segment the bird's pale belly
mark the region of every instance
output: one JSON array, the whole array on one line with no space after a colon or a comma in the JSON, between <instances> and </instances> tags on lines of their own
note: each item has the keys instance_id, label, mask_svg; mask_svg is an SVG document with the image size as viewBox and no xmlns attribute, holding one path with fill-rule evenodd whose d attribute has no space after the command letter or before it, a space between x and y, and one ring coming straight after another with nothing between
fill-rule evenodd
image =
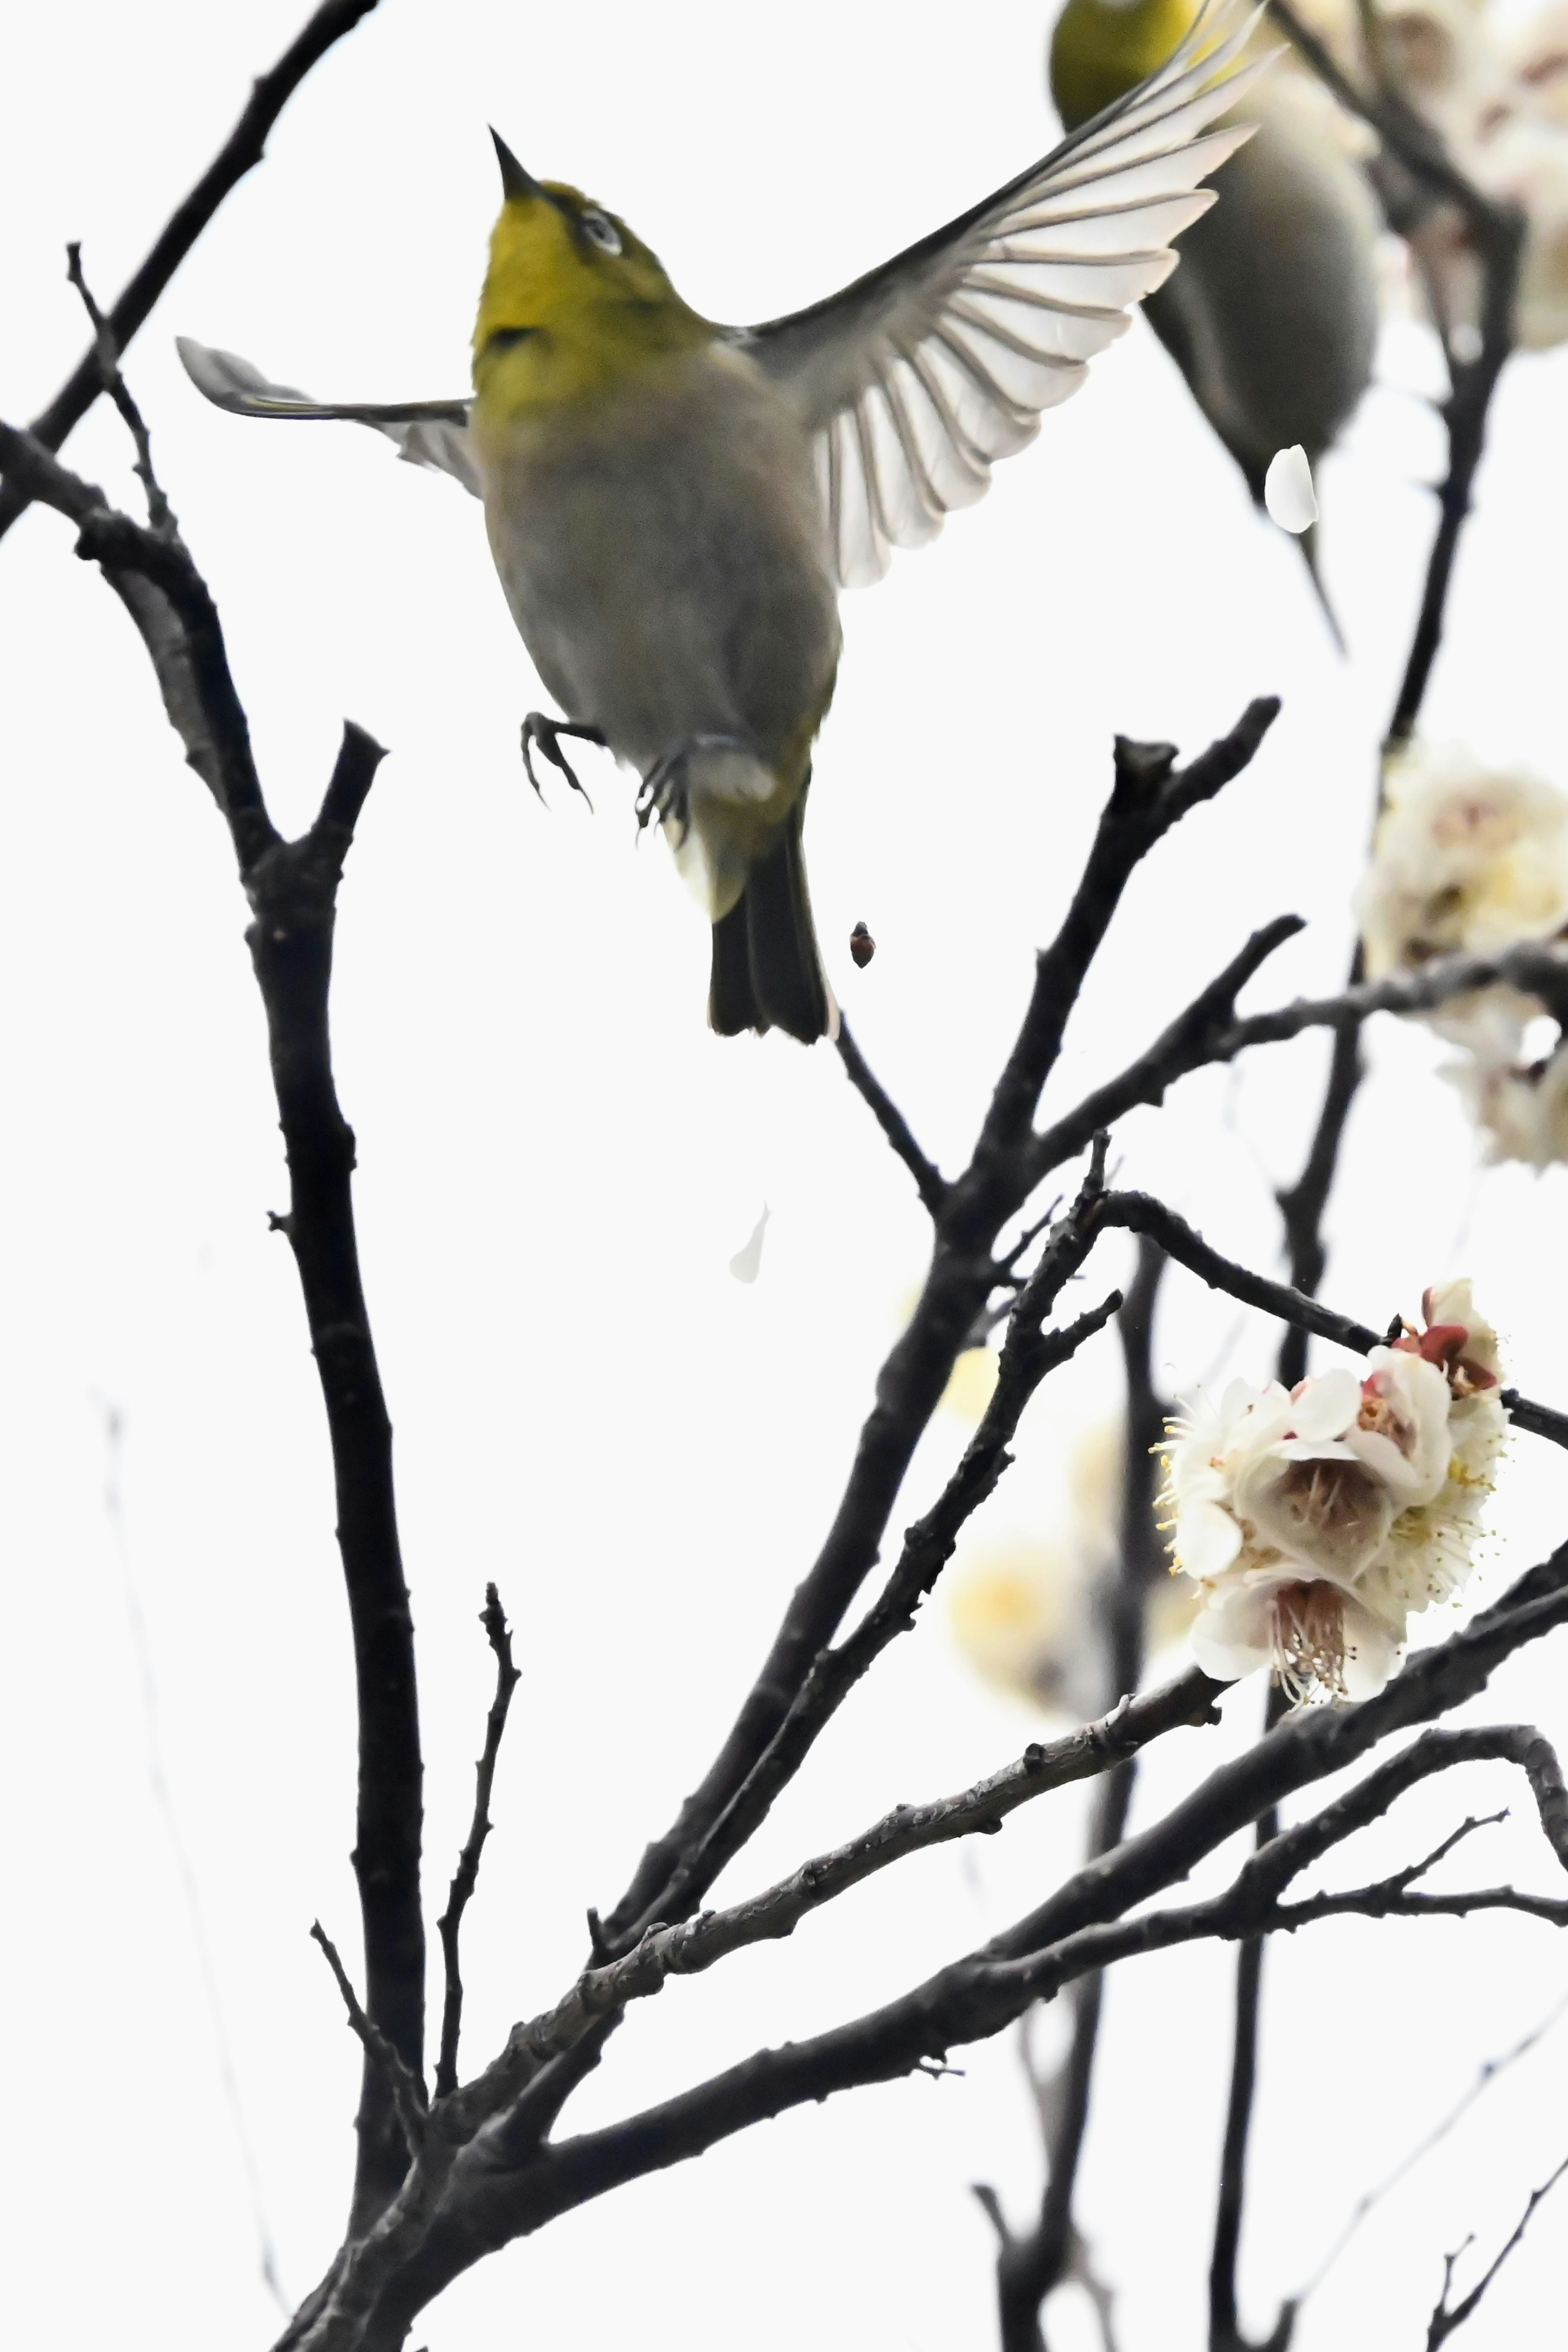
<instances>
[{"instance_id":1,"label":"bird's pale belly","mask_svg":"<svg viewBox=\"0 0 1568 2352\"><path fill-rule=\"evenodd\" d=\"M475 418L491 547L513 614L544 684L572 720L601 729L613 750L644 773L661 754L693 735L731 735L752 745L768 768L800 770L831 691L840 637L822 505L806 435L779 396L744 356L720 347L658 362L589 404L507 420Z\"/></svg>"}]
</instances>

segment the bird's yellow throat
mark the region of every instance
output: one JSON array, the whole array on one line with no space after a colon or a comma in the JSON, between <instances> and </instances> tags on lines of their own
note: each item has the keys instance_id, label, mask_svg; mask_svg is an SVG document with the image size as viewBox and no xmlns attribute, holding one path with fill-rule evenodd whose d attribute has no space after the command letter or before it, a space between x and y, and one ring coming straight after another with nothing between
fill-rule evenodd
<instances>
[{"instance_id":1,"label":"bird's yellow throat","mask_svg":"<svg viewBox=\"0 0 1568 2352\"><path fill-rule=\"evenodd\" d=\"M1053 31L1048 67L1052 95L1066 129L1071 131L1132 89L1167 60L1197 16L1197 0L1131 0L1131 5L1118 5L1118 0L1068 0Z\"/></svg>"},{"instance_id":2,"label":"bird's yellow throat","mask_svg":"<svg viewBox=\"0 0 1568 2352\"><path fill-rule=\"evenodd\" d=\"M677 295L658 258L622 223L598 212L576 189L546 183L543 194L508 200L491 235L489 266L473 336L473 374L479 415L497 420L589 400L658 359L697 348L716 333ZM611 253L595 242L585 224L609 224L620 249Z\"/></svg>"}]
</instances>

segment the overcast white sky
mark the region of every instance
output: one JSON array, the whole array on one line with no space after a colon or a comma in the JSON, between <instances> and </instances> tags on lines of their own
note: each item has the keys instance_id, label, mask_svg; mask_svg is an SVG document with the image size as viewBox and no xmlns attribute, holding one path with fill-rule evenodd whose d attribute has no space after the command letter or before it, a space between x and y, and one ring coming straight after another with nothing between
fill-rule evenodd
<instances>
[{"instance_id":1,"label":"overcast white sky","mask_svg":"<svg viewBox=\"0 0 1568 2352\"><path fill-rule=\"evenodd\" d=\"M536 172L580 183L662 253L682 291L712 316L759 319L821 296L997 184L1049 144L1040 0L976 0L961 13L804 0L502 10L490 0L391 0L315 74L135 349L167 487L220 601L275 814L296 829L313 813L345 713L389 745L343 891L335 1009L342 1097L360 1138L359 1213L372 1307L396 1425L404 1530L422 1650L432 1917L468 1806L489 1659L476 1621L486 1578L500 1581L524 1670L467 1951L470 2057L554 1996L581 1963L583 1910L613 1900L643 1843L701 1770L790 1590L816 1549L878 1364L919 1281L923 1219L826 1049L711 1039L703 1026L706 938L656 842L636 845L628 789L600 757L584 763L598 814L528 791L515 755L521 715L543 698L505 614L476 507L352 428L247 427L205 407L176 371L175 331L242 351L323 395L450 394L466 383L467 334L492 209L491 120ZM243 908L219 822L165 730L138 643L51 516L31 514L0 555L6 853L0 858L0 1067L10 1127L0 1214L9 2241L0 2330L37 2347L261 2347L277 2326L160 1773L209 1945L237 2093L278 2261L296 2296L337 2239L352 2153L356 2053L308 1937L316 1915L354 1949L349 1657L323 1433L286 1244L265 1228L284 1191ZM1193 750L1276 690L1286 710L1262 757L1136 880L1056 1082L1063 1102L1140 1042L1260 920L1288 907L1311 928L1277 961L1253 1001L1331 984L1343 970L1374 747L1412 611L1439 435L1414 389L1431 355L1407 330L1348 446L1324 469L1326 566L1353 657L1329 648L1292 546L1251 511L1236 476L1142 323L1002 468L991 498L847 611L807 845L835 984L863 1044L928 1146L953 1164L1109 782L1112 731L1167 737ZM1010 2045L969 2053L963 2081L918 2080L794 2116L574 2217L464 2280L418 2337L449 2352L520 2343L660 2352L743 2338L755 2352L991 2341L989 2232L966 2190L989 2179L1021 2201L1037 2179ZM1263 2100L1243 2294L1256 2324L1300 2283L1358 2195L1559 1992L1557 1946L1529 1923L1321 1929L1271 1962ZM0 158L0 414L28 415L83 342L63 245L106 297L213 149L303 1L18 13L8 28L8 139ZM1522 1385L1567 1396L1561 1171L1485 1173L1426 1037L1381 1034L1352 1131L1329 1295L1373 1322L1472 1272ZM949 1849L636 2014L571 2114L587 2122L887 1997L1026 1906L1068 1864L1082 1822L1069 1800L1022 1815L976 1854ZM1127 2352L1196 2345L1231 1960L1200 1950L1139 1965L1116 1982L1083 2217L1124 2294ZM1452 607L1432 730L1567 782L1561 646L1568 359L1518 362L1499 404ZM1382 2211L1309 2311L1302 2352L1421 2340L1442 2257L1469 2229L1490 2245L1561 2154L1568 2026ZM980 1690L932 1610L823 1742L812 1767L727 1885L737 1895L891 1805L955 1788L1018 1751L1036 1719ZM1294 1172L1320 1081L1321 1042L1192 1082L1117 1138L1128 1178L1160 1190L1236 1254L1269 1265L1272 1181ZM1108 1341L1026 1423L1021 1458L979 1532L1041 1532L1058 1518L1070 1436L1115 1401ZM1174 1279L1159 1337L1173 1387L1226 1361L1261 1372L1270 1335ZM1543 2221L1466 2339L1472 2352L1540 2338L1561 2303L1560 2225ZM1563 1531L1568 1465L1521 1440L1510 1467L1493 1582ZM1492 1715L1568 1731L1552 1644L1499 1678ZM1251 1722L1261 1694L1244 1690L1221 1733L1177 1735L1150 1766L1150 1802L1206 1769ZM1393 1838L1515 1795L1496 1775L1410 1807ZM126 451L96 416L68 456L128 498ZM953 1460L963 1424L945 1416L921 1456L900 1525ZM1521 1823L1490 1833L1485 1876L1546 1868ZM727 1262L772 1206L760 1280L744 1288ZM865 919L880 943L862 974L844 945ZM1064 2309L1052 2345L1078 2352L1083 2315Z\"/></svg>"}]
</instances>

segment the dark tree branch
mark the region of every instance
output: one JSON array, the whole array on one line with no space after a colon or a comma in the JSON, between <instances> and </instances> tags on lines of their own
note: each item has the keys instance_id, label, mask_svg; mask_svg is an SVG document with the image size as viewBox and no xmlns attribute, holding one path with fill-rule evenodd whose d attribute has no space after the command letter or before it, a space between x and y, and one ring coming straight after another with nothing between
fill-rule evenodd
<instances>
[{"instance_id":1,"label":"dark tree branch","mask_svg":"<svg viewBox=\"0 0 1568 2352\"><path fill-rule=\"evenodd\" d=\"M1299 917L1282 917L1256 935L1226 971L1138 1059L1036 1137L1030 1149L1034 1182L1041 1182L1058 1166L1083 1150L1089 1137L1140 1106L1158 1104L1176 1080L1200 1068L1226 1064L1253 1047L1283 1042L1314 1028L1357 1028L1379 1012L1405 1016L1428 1012L1455 997L1503 983L1537 997L1554 1019L1568 1026L1568 960L1549 946L1524 942L1491 956L1442 958L1416 973L1363 982L1327 998L1303 999L1247 1017L1236 1016L1233 998L1269 954L1303 927Z\"/></svg>"},{"instance_id":2,"label":"dark tree branch","mask_svg":"<svg viewBox=\"0 0 1568 2352\"><path fill-rule=\"evenodd\" d=\"M275 841L243 875L255 914L247 937L267 1015L271 1062L290 1180L290 1209L277 1222L288 1236L298 1267L331 1442L340 1546L353 1635L359 1729L358 1821L354 1856L364 1926L368 2011L416 2073L422 2069L425 1943L419 1895L422 1780L412 1621L397 1531L390 1423L373 1342L358 1261L352 1188L356 1146L335 1094L328 1016L336 897L353 823L383 753L365 733L350 723L318 820L300 841ZM361 2150L352 2230L361 2231L398 2185L404 2153L379 2076L367 2069L358 2123Z\"/></svg>"},{"instance_id":3,"label":"dark tree branch","mask_svg":"<svg viewBox=\"0 0 1568 2352\"><path fill-rule=\"evenodd\" d=\"M1531 2192L1518 2225L1478 2284L1458 2305L1450 2306L1448 2301L1455 2266L1465 2249L1446 2257L1443 2290L1430 2319L1426 2339L1426 2352L1434 2352L1470 2317L1502 2267L1520 2242L1536 2210L1568 2168L1568 2158L1563 2158L1542 2186Z\"/></svg>"},{"instance_id":4,"label":"dark tree branch","mask_svg":"<svg viewBox=\"0 0 1568 2352\"><path fill-rule=\"evenodd\" d=\"M1030 2004L1118 1960L1204 1937L1234 1939L1288 1929L1352 1910L1410 1916L1505 1906L1563 1922L1568 1906L1502 1888L1449 1896L1412 1893L1407 1872L1369 1888L1280 1906L1288 1884L1420 1781L1459 1764L1505 1759L1526 1771L1553 1850L1568 1863L1568 1800L1550 1746L1527 1727L1428 1731L1317 1814L1284 1832L1247 1863L1222 1895L1183 1908L1126 1916L1152 1896L1184 1881L1199 1861L1290 1792L1343 1769L1393 1732L1431 1720L1478 1692L1504 1656L1568 1620L1568 1544L1483 1615L1439 1647L1417 1654L1378 1697L1343 1709L1300 1709L1244 1755L1220 1767L1161 1820L1075 1875L1037 1913L883 2008L808 2041L763 2052L699 2086L622 2123L534 2151L515 2170L498 2166L489 2133L452 2167L447 2195L418 2259L385 2278L376 2315L389 2343L439 2288L488 2252L625 2181L684 2160L752 2124L853 2085L893 2079L1005 2027Z\"/></svg>"},{"instance_id":5,"label":"dark tree branch","mask_svg":"<svg viewBox=\"0 0 1568 2352\"><path fill-rule=\"evenodd\" d=\"M1301 917L1283 915L1254 933L1226 966L1161 1035L1121 1073L1084 1097L1076 1108L1034 1137L1027 1146L1033 1187L1086 1147L1089 1138L1139 1107L1159 1105L1173 1084L1199 1068L1228 1060L1254 1040L1236 1013L1236 997L1272 954L1306 927ZM1351 1017L1346 1000L1333 998L1310 1015L1304 1005L1289 1009L1299 1017L1279 1034L1293 1035L1308 1026L1342 1024Z\"/></svg>"},{"instance_id":6,"label":"dark tree branch","mask_svg":"<svg viewBox=\"0 0 1568 2352\"><path fill-rule=\"evenodd\" d=\"M234 130L215 159L170 218L103 320L117 355L124 352L180 265L232 188L262 160L267 139L290 97L321 58L375 7L376 0L324 0L273 68L258 79ZM99 339L95 341L52 402L32 423L31 436L47 452L57 452L104 388ZM0 446L0 538L38 493L26 471L14 472L10 456Z\"/></svg>"},{"instance_id":7,"label":"dark tree branch","mask_svg":"<svg viewBox=\"0 0 1568 2352\"><path fill-rule=\"evenodd\" d=\"M1017 1761L955 1795L918 1806L900 1805L858 1836L803 1864L785 1879L722 1910L702 1912L673 1927L652 1925L631 1952L584 1972L561 2001L511 2034L506 2053L450 2102L468 2132L501 2108L544 2062L574 2053L599 2021L659 1991L670 1977L700 1974L738 1949L790 1936L802 1919L911 1853L965 1836L999 1832L1006 1815L1036 1798L1084 1779L1106 1776L1108 1785L1143 1747L1175 1728L1217 1723L1216 1699L1225 1688L1194 1670L1137 1699L1123 1698L1104 1717L1050 1743L1031 1745Z\"/></svg>"},{"instance_id":8,"label":"dark tree branch","mask_svg":"<svg viewBox=\"0 0 1568 2352\"><path fill-rule=\"evenodd\" d=\"M443 1950L445 1990L440 2043L436 2076L437 2099L456 2090L463 1994L459 1960L459 1939L462 1916L476 1887L481 1852L492 1826L489 1812L496 1767L511 1699L520 1674L513 1663L510 1641L496 1585L487 1584L485 1606L479 1617L496 1660L496 1689L488 1713L482 1753L476 1766L475 1803L469 1830L450 1887L447 1905L437 1924Z\"/></svg>"},{"instance_id":9,"label":"dark tree branch","mask_svg":"<svg viewBox=\"0 0 1568 2352\"><path fill-rule=\"evenodd\" d=\"M1035 986L1023 1024L996 1087L975 1156L976 1168L1018 1146L1026 1136L1045 1084L1056 1064L1068 1019L1132 872L1163 835L1193 809L1214 796L1250 764L1279 712L1280 703L1273 697L1253 700L1231 733L1217 740L1183 770L1177 770L1174 746L1116 738L1113 787L1068 912L1054 942L1037 956Z\"/></svg>"},{"instance_id":10,"label":"dark tree branch","mask_svg":"<svg viewBox=\"0 0 1568 2352\"><path fill-rule=\"evenodd\" d=\"M425 1939L419 1893L422 1780L412 1625L396 1525L390 1429L360 1276L352 1193L355 1143L335 1094L328 1013L337 893L355 826L384 752L350 721L317 820L300 840L284 842L268 817L215 603L179 535L138 525L66 469L33 437L0 425L0 462L33 495L78 522L78 553L99 562L142 631L172 718L226 820L254 918L247 935L267 1018L272 1073L290 1180L290 1209L273 1223L287 1234L297 1263L331 1437L342 1557L354 1645L360 1750L355 1864L362 1901L368 2016L416 2076L423 2071ZM360 2147L352 2228L361 2231L389 2199L406 2168L404 2139L383 2073L367 2059L358 2123Z\"/></svg>"}]
</instances>

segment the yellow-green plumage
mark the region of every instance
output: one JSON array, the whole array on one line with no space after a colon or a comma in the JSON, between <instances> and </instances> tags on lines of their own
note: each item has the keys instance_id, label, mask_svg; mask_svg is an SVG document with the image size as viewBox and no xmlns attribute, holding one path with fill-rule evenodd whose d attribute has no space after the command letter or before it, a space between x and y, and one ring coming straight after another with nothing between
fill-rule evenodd
<instances>
[{"instance_id":1,"label":"yellow-green plumage","mask_svg":"<svg viewBox=\"0 0 1568 2352\"><path fill-rule=\"evenodd\" d=\"M553 184L509 197L496 227L474 337L475 398L469 422L494 558L515 617L546 686L574 724L600 731L612 750L646 777L676 754L662 814L679 862L716 926L710 1015L720 1030L774 1024L810 1037L832 1024L832 1003L820 974L800 856L800 822L813 739L830 699L838 651L837 601L807 432L753 362L682 302L653 253L574 189Z\"/></svg>"}]
</instances>

